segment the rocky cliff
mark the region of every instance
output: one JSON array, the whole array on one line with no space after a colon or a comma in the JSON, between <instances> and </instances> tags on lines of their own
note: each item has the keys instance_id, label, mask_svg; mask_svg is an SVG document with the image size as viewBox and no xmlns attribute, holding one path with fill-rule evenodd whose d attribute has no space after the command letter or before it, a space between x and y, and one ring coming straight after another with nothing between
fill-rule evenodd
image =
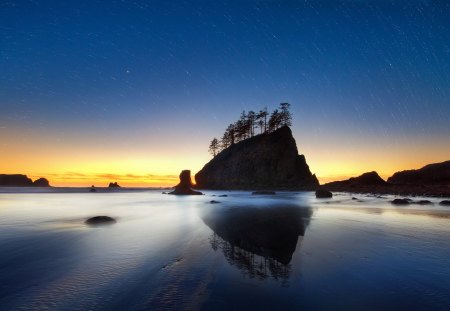
<instances>
[{"instance_id":1,"label":"rocky cliff","mask_svg":"<svg viewBox=\"0 0 450 311\"><path fill-rule=\"evenodd\" d=\"M445 161L445 162L430 164L423 167L419 169L413 170L408 170L397 172L392 176L387 181L392 184L417 185L441 185L450 186L450 161Z\"/></svg>"},{"instance_id":2,"label":"rocky cliff","mask_svg":"<svg viewBox=\"0 0 450 311\"><path fill-rule=\"evenodd\" d=\"M195 176L196 183L198 188L209 189L303 189L315 187L319 184L316 176L311 173L305 159L304 155L299 155L295 140L289 127L285 126L271 133L258 135L240 142L229 147L218 154L199 171Z\"/></svg>"}]
</instances>

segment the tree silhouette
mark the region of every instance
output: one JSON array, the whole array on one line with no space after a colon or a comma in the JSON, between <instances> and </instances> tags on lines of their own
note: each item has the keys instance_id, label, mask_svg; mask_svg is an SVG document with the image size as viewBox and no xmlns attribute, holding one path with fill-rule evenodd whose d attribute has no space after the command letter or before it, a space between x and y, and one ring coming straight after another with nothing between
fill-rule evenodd
<instances>
[{"instance_id":1,"label":"tree silhouette","mask_svg":"<svg viewBox=\"0 0 450 311\"><path fill-rule=\"evenodd\" d=\"M215 138L210 142L209 151L214 157L218 153L234 144L251 137L255 136L255 127L260 127L260 134L274 131L282 126L292 126L292 115L290 111L290 103L280 103L279 108L274 110L270 115L270 117L266 107L265 107L257 113L251 110L246 113L246 110L242 111L240 117L236 122L229 125L225 131L220 141Z\"/></svg>"},{"instance_id":2,"label":"tree silhouette","mask_svg":"<svg viewBox=\"0 0 450 311\"><path fill-rule=\"evenodd\" d=\"M266 132L267 130L267 120L268 114L267 107L264 107L264 109L260 110L257 115L257 119L259 119L258 125L259 123L261 130L261 133L262 132ZM261 121L263 121L264 129L264 131L262 131L263 130L261 126Z\"/></svg>"},{"instance_id":3,"label":"tree silhouette","mask_svg":"<svg viewBox=\"0 0 450 311\"><path fill-rule=\"evenodd\" d=\"M286 126L291 126L292 124L292 116L290 110L290 104L288 103L280 103L279 110L280 108L280 121L281 125Z\"/></svg>"},{"instance_id":4,"label":"tree silhouette","mask_svg":"<svg viewBox=\"0 0 450 311\"><path fill-rule=\"evenodd\" d=\"M270 116L269 121L269 132L273 132L274 130L278 129L281 123L281 113L277 110L279 109L275 109Z\"/></svg>"},{"instance_id":5,"label":"tree silhouette","mask_svg":"<svg viewBox=\"0 0 450 311\"><path fill-rule=\"evenodd\" d=\"M254 127L256 119L256 114L254 111L250 110L247 114L247 126L250 138L254 136Z\"/></svg>"},{"instance_id":6,"label":"tree silhouette","mask_svg":"<svg viewBox=\"0 0 450 311\"><path fill-rule=\"evenodd\" d=\"M218 142L217 138L213 138L213 139L210 144L209 148L209 152L214 156L212 157L215 157L219 148L219 140Z\"/></svg>"}]
</instances>

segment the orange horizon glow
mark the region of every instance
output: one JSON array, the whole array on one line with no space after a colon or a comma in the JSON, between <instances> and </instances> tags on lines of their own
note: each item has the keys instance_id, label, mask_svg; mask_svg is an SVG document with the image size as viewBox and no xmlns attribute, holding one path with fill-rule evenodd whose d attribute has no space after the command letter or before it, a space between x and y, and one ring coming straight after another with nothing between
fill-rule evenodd
<instances>
[{"instance_id":1,"label":"orange horizon glow","mask_svg":"<svg viewBox=\"0 0 450 311\"><path fill-rule=\"evenodd\" d=\"M87 187L93 185L104 188L111 182L117 182L124 187L170 187L177 184L180 172L185 169L190 169L193 177L211 158L207 151L208 139L201 136L192 138L190 133L164 132L164 136L158 135L150 136L151 130L142 130L143 134L122 138L119 134L110 136L94 135L87 133L66 135L61 139L58 133L28 129L17 130L9 128L7 133L5 129L0 130L0 174L24 174L34 180L41 177L47 178L52 186ZM435 137L431 139L425 137L414 140L382 139L375 137L362 138L345 133L340 136L318 137L305 129L293 131L300 154L304 154L312 173L316 175L321 184L332 181L348 179L369 171L376 171L385 180L397 171L420 168L428 164L449 160L449 150L448 139L444 137Z\"/></svg>"}]
</instances>

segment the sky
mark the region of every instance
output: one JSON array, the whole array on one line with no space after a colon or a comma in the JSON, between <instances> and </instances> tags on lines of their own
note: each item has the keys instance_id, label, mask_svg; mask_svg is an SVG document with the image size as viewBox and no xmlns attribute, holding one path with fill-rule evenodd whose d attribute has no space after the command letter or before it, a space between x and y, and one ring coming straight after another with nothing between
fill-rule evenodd
<instances>
[{"instance_id":1,"label":"sky","mask_svg":"<svg viewBox=\"0 0 450 311\"><path fill-rule=\"evenodd\" d=\"M305 155L311 170L322 182L343 179L376 169L384 179L399 170L418 168L426 164L450 160L450 3L446 1L366 1L362 0L326 1L69 1L24 1L0 1L0 173L21 173L33 177L47 177L52 185L61 186L107 185L111 180L130 186L174 186L182 169L189 169L195 174L209 159L208 146L212 137L220 137L228 124L235 121L243 110L275 109L280 102L290 102L293 116L292 130L300 153Z\"/></svg>"}]
</instances>

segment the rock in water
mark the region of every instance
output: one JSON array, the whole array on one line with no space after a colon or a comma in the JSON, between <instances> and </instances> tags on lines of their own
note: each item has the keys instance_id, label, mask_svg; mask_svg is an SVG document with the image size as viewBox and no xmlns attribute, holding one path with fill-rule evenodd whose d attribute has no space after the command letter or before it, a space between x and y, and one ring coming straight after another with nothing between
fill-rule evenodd
<instances>
[{"instance_id":1,"label":"rock in water","mask_svg":"<svg viewBox=\"0 0 450 311\"><path fill-rule=\"evenodd\" d=\"M407 199L397 199L399 198L392 200L391 203L395 205L406 205L410 204L411 200Z\"/></svg>"},{"instance_id":2,"label":"rock in water","mask_svg":"<svg viewBox=\"0 0 450 311\"><path fill-rule=\"evenodd\" d=\"M295 140L289 127L285 126L271 133L261 134L232 145L218 154L195 175L197 186L204 189L268 189L272 190L281 189L300 189L313 188L319 185L317 178L311 173L303 155L299 155Z\"/></svg>"},{"instance_id":3,"label":"rock in water","mask_svg":"<svg viewBox=\"0 0 450 311\"><path fill-rule=\"evenodd\" d=\"M180 182L176 187L175 185L175 190L167 194L182 195L202 195L202 193L191 189L193 185L191 179L191 175L190 170L183 170L180 174L179 179L180 177Z\"/></svg>"},{"instance_id":4,"label":"rock in water","mask_svg":"<svg viewBox=\"0 0 450 311\"><path fill-rule=\"evenodd\" d=\"M88 225L101 225L112 224L116 223L116 220L114 218L107 216L94 216L96 217L92 217L86 220L85 223Z\"/></svg>"},{"instance_id":5,"label":"rock in water","mask_svg":"<svg viewBox=\"0 0 450 311\"><path fill-rule=\"evenodd\" d=\"M439 204L445 206L450 206L450 200L444 200L439 203Z\"/></svg>"},{"instance_id":6,"label":"rock in water","mask_svg":"<svg viewBox=\"0 0 450 311\"><path fill-rule=\"evenodd\" d=\"M121 186L116 182L112 183L114 182L110 182L108 187L111 188L120 188Z\"/></svg>"},{"instance_id":7,"label":"rock in water","mask_svg":"<svg viewBox=\"0 0 450 311\"><path fill-rule=\"evenodd\" d=\"M329 191L324 189L319 189L315 191L316 198L332 198L332 192Z\"/></svg>"}]
</instances>

